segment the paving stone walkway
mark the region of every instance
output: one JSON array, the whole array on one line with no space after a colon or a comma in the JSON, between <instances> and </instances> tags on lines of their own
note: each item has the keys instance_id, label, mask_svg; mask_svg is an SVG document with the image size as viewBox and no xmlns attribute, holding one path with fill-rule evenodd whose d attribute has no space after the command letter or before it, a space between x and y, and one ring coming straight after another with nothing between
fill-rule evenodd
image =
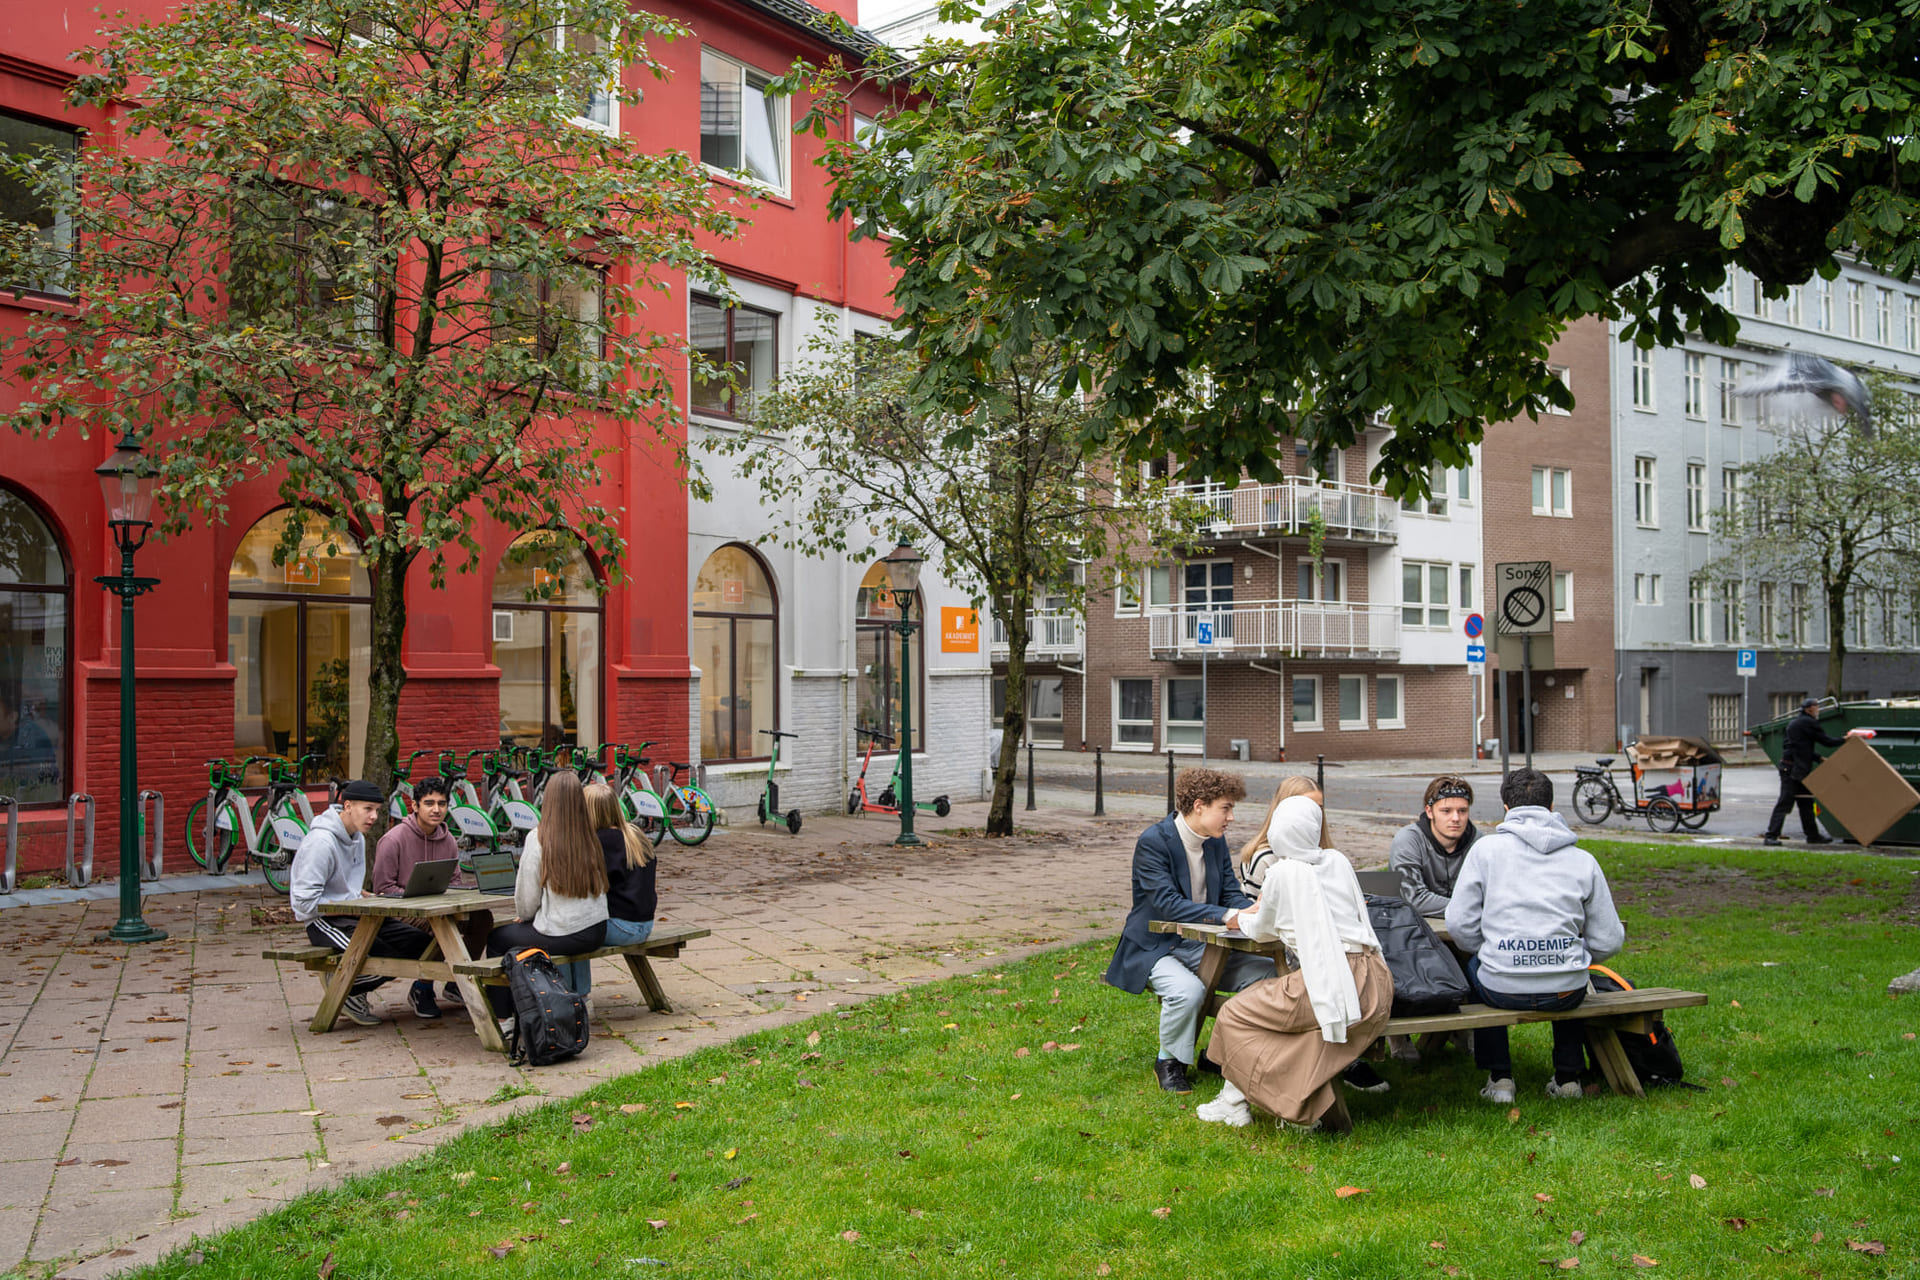
<instances>
[{"instance_id":1,"label":"paving stone walkway","mask_svg":"<svg viewBox=\"0 0 1920 1280\"><path fill-rule=\"evenodd\" d=\"M1130 849L1152 805L1134 798L1105 820L1048 808L1018 816L1034 833L992 842L963 833L983 822L985 805L960 805L925 850L895 849L884 818L810 817L800 836L752 827L722 830L701 850L663 850L660 918L713 930L676 960L655 963L675 1011L651 1013L620 964L595 963L593 1045L573 1063L522 1072L481 1048L460 1011L425 1022L404 1009L405 984L392 983L372 996L387 1022L315 1035L306 1028L322 988L303 968L261 959L263 947L305 940L280 899L256 881L206 888L204 877L147 898L146 917L170 938L135 950L93 941L118 915L114 900L85 900L0 910L0 948L11 958L0 1001L0 1268L34 1276L100 1277L153 1260L188 1240L246 1220L315 1187L394 1163L476 1125L682 1053L914 984L1117 930L1127 908ZM1335 812L1358 863L1381 864L1392 823ZM1086 797L1060 797L1084 812Z\"/></svg>"}]
</instances>

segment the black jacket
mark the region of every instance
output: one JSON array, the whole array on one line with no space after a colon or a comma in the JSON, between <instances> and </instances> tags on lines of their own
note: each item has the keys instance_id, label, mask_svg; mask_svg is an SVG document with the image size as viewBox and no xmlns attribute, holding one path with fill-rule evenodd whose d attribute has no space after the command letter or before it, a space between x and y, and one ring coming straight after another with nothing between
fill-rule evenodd
<instances>
[{"instance_id":1,"label":"black jacket","mask_svg":"<svg viewBox=\"0 0 1920 1280\"><path fill-rule=\"evenodd\" d=\"M1227 912L1253 906L1253 899L1242 893L1225 839L1214 837L1203 842L1209 901L1196 903L1190 896L1190 875L1186 852L1172 814L1140 835L1132 861L1131 878L1133 904L1104 980L1135 995L1144 990L1154 964L1181 940L1177 934L1149 932L1148 925L1153 920L1222 924Z\"/></svg>"},{"instance_id":2,"label":"black jacket","mask_svg":"<svg viewBox=\"0 0 1920 1280\"><path fill-rule=\"evenodd\" d=\"M623 833L617 827L598 831L609 880L608 907L611 918L637 923L655 920L657 905L656 878L658 862L657 856L650 858L644 867L634 868L628 867Z\"/></svg>"},{"instance_id":3,"label":"black jacket","mask_svg":"<svg viewBox=\"0 0 1920 1280\"><path fill-rule=\"evenodd\" d=\"M1816 760L1815 745L1837 747L1844 744L1845 739L1830 736L1821 729L1815 716L1804 710L1790 722L1785 732L1785 740L1779 765L1780 772L1794 779L1804 778L1813 770Z\"/></svg>"}]
</instances>

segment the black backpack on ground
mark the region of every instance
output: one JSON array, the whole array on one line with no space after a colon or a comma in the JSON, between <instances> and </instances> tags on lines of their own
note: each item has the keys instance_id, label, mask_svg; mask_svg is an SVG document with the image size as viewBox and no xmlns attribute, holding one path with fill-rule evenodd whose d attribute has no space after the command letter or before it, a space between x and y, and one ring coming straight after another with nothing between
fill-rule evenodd
<instances>
[{"instance_id":1,"label":"black backpack on ground","mask_svg":"<svg viewBox=\"0 0 1920 1280\"><path fill-rule=\"evenodd\" d=\"M1689 1088L1700 1088L1685 1082L1682 1061L1670 1032L1662 1019L1655 1016L1650 1033L1641 1033L1621 1030L1616 1033L1629 1064L1645 1087L1684 1085ZM1591 987L1595 991L1617 991L1634 989L1626 979L1605 966L1595 965L1589 969Z\"/></svg>"},{"instance_id":2,"label":"black backpack on ground","mask_svg":"<svg viewBox=\"0 0 1920 1280\"><path fill-rule=\"evenodd\" d=\"M1469 984L1457 961L1416 911L1402 898L1365 894L1369 920L1378 939L1393 982L1392 1016L1398 1017L1456 1013L1470 996Z\"/></svg>"},{"instance_id":3,"label":"black backpack on ground","mask_svg":"<svg viewBox=\"0 0 1920 1280\"><path fill-rule=\"evenodd\" d=\"M515 1009L515 1027L509 1047L510 1061L535 1066L547 1065L579 1055L588 1044L589 1023L585 998L572 992L547 952L530 948L503 956L502 964Z\"/></svg>"}]
</instances>

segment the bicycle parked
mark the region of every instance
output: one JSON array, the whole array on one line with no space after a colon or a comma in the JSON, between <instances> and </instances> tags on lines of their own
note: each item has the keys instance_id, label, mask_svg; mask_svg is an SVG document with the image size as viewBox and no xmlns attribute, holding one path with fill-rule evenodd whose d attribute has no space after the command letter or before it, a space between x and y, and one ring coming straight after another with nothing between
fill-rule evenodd
<instances>
[{"instance_id":1,"label":"bicycle parked","mask_svg":"<svg viewBox=\"0 0 1920 1280\"><path fill-rule=\"evenodd\" d=\"M236 847L242 851L241 875L246 873L250 863L259 865L267 883L280 893L289 891L291 860L315 817L302 784L306 768L326 762L322 755L307 755L294 762L278 757L249 756L237 768L222 758L208 761L210 794L190 808L184 826L189 853L198 865L223 873ZM265 764L269 780L264 794L250 803L243 788L244 779L255 764Z\"/></svg>"}]
</instances>

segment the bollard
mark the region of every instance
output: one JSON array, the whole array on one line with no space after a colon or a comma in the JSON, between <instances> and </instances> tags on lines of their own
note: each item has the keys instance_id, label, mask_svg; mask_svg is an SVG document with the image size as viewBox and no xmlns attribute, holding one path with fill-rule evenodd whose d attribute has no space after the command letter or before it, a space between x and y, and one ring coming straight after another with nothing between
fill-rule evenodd
<instances>
[{"instance_id":1,"label":"bollard","mask_svg":"<svg viewBox=\"0 0 1920 1280\"><path fill-rule=\"evenodd\" d=\"M1030 738L1027 744L1027 785L1025 810L1030 811L1036 810L1033 753L1033 744Z\"/></svg>"},{"instance_id":2,"label":"bollard","mask_svg":"<svg viewBox=\"0 0 1920 1280\"><path fill-rule=\"evenodd\" d=\"M66 830L66 876L70 887L84 887L91 883L94 857L96 805L93 796L83 793L75 793L70 796L67 807ZM75 840L75 824L76 808L85 805L86 813L84 823L84 846L76 873Z\"/></svg>"},{"instance_id":3,"label":"bollard","mask_svg":"<svg viewBox=\"0 0 1920 1280\"><path fill-rule=\"evenodd\" d=\"M0 873L0 893L11 894L16 886L18 859L18 802L13 796L0 796L0 806L4 806L6 824L4 873Z\"/></svg>"},{"instance_id":4,"label":"bollard","mask_svg":"<svg viewBox=\"0 0 1920 1280\"><path fill-rule=\"evenodd\" d=\"M150 856L142 857L140 872L142 881L155 881L161 877L163 860L164 802L162 792L148 789L140 791L137 796L138 814L151 838L149 842Z\"/></svg>"},{"instance_id":5,"label":"bollard","mask_svg":"<svg viewBox=\"0 0 1920 1280\"><path fill-rule=\"evenodd\" d=\"M1096 755L1095 780L1094 816L1105 816L1103 777L1102 749L1096 745L1095 751Z\"/></svg>"},{"instance_id":6,"label":"bollard","mask_svg":"<svg viewBox=\"0 0 1920 1280\"><path fill-rule=\"evenodd\" d=\"M1316 788L1321 794L1324 800L1325 793L1324 776L1324 755L1316 755Z\"/></svg>"}]
</instances>

